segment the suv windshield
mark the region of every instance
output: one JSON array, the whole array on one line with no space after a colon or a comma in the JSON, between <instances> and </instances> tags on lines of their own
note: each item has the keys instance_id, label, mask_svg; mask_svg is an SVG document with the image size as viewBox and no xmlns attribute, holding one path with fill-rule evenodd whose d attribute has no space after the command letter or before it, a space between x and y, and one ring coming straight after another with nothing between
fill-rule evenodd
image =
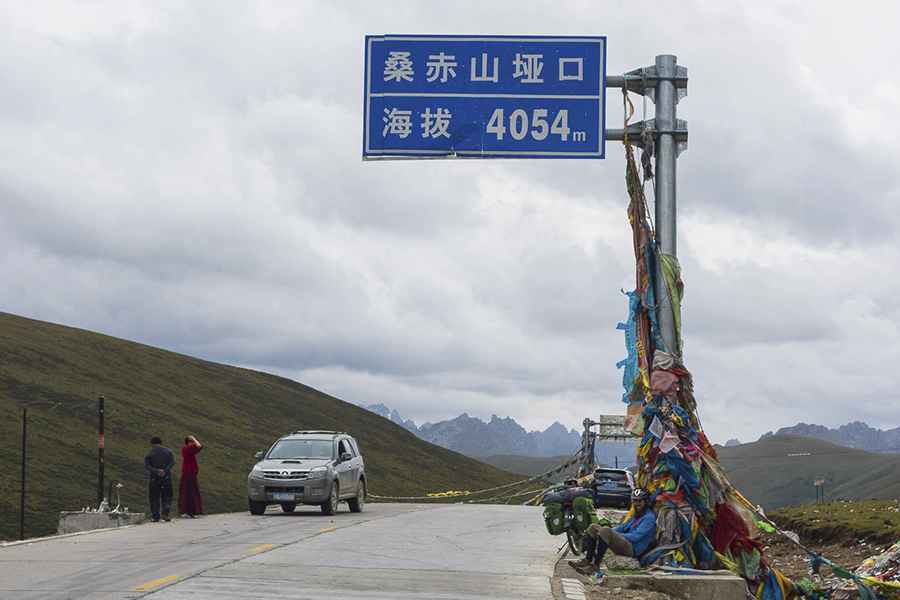
<instances>
[{"instance_id":1,"label":"suv windshield","mask_svg":"<svg viewBox=\"0 0 900 600\"><path fill-rule=\"evenodd\" d=\"M272 459L303 458L329 459L333 457L333 442L330 440L312 439L287 439L278 441L269 453L267 458Z\"/></svg>"}]
</instances>

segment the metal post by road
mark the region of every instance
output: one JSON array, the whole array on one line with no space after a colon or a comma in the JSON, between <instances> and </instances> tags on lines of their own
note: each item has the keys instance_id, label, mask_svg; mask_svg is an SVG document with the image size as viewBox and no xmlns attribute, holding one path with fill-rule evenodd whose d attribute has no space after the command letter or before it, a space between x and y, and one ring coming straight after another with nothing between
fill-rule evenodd
<instances>
[{"instance_id":1,"label":"metal post by road","mask_svg":"<svg viewBox=\"0 0 900 600\"><path fill-rule=\"evenodd\" d=\"M676 205L676 180L677 150L674 132L676 128L676 109L678 98L675 83L677 59L674 55L657 55L655 61L657 78L655 100L655 121L658 134L655 151L656 158L655 215L658 249L661 254L677 256ZM665 281L658 267L655 289L658 319L662 337L668 351L678 356L681 352L678 346L671 303Z\"/></svg>"},{"instance_id":2,"label":"metal post by road","mask_svg":"<svg viewBox=\"0 0 900 600\"><path fill-rule=\"evenodd\" d=\"M98 401L98 472L97 495L97 502L98 506L103 502L104 496L104 462L105 440L104 405L105 401L104 396L99 396Z\"/></svg>"},{"instance_id":3,"label":"metal post by road","mask_svg":"<svg viewBox=\"0 0 900 600\"><path fill-rule=\"evenodd\" d=\"M594 458L596 437L590 428L595 424L590 418L583 419L582 450L582 461L579 470L579 475L586 475L592 473L594 469Z\"/></svg>"},{"instance_id":4,"label":"metal post by road","mask_svg":"<svg viewBox=\"0 0 900 600\"><path fill-rule=\"evenodd\" d=\"M22 418L21 464L21 477L20 506L19 539L24 541L25 537L24 529L25 525L26 489L26 480L27 424L27 407L23 407Z\"/></svg>"}]
</instances>

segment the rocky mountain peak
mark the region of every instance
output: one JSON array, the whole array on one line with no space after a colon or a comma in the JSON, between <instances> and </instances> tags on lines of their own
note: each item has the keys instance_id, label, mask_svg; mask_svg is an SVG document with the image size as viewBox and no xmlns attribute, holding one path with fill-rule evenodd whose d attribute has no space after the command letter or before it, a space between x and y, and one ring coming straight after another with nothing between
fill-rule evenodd
<instances>
[{"instance_id":1,"label":"rocky mountain peak","mask_svg":"<svg viewBox=\"0 0 900 600\"><path fill-rule=\"evenodd\" d=\"M574 430L568 430L557 421L542 431L528 431L512 417L501 417L495 414L486 422L465 412L454 418L434 423L427 422L416 429L413 422L404 419L396 410L392 410L381 403L365 407L405 427L426 441L475 457L505 454L536 456L558 456L571 454L580 446L580 434Z\"/></svg>"},{"instance_id":2,"label":"rocky mountain peak","mask_svg":"<svg viewBox=\"0 0 900 600\"><path fill-rule=\"evenodd\" d=\"M794 426L781 428L775 433L781 435L797 435L819 439L843 446L874 452L900 453L900 427L886 430L877 429L862 421L854 421L833 429L817 424L798 423ZM764 439L772 435L771 431L759 439Z\"/></svg>"}]
</instances>

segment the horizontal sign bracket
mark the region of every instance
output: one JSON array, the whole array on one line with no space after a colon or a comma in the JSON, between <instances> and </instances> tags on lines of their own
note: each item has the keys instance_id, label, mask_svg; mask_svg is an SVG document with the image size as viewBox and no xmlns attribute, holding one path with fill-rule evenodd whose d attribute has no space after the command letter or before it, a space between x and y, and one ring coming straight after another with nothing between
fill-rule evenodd
<instances>
[{"instance_id":1,"label":"horizontal sign bracket","mask_svg":"<svg viewBox=\"0 0 900 600\"><path fill-rule=\"evenodd\" d=\"M629 91L644 95L648 97L655 102L655 91L657 83L661 81L672 81L677 89L677 100L684 98L687 94L688 72L686 67L676 66L676 72L674 76L665 76L659 75L655 66L649 66L630 71L620 76L606 76L606 86L612 88L625 88Z\"/></svg>"},{"instance_id":2,"label":"horizontal sign bracket","mask_svg":"<svg viewBox=\"0 0 900 600\"><path fill-rule=\"evenodd\" d=\"M660 130L656 129L655 118L630 124L627 129L628 140L632 145L643 148L644 144L642 137L645 132L650 135L656 140L662 135L672 135L676 141L677 153L679 154L687 149L688 137L687 121L682 119L676 119L676 128L672 129ZM609 141L624 141L626 129L606 129L606 139Z\"/></svg>"}]
</instances>

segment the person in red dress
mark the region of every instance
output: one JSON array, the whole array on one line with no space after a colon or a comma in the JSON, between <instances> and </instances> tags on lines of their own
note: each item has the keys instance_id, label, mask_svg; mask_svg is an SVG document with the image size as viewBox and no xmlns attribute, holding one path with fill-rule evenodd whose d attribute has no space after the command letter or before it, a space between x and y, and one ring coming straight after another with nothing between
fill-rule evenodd
<instances>
[{"instance_id":1,"label":"person in red dress","mask_svg":"<svg viewBox=\"0 0 900 600\"><path fill-rule=\"evenodd\" d=\"M198 475L199 469L197 461L197 454L204 448L195 436L189 436L184 439L185 445L181 448L182 462L182 469L179 490L179 511L182 516L186 515L191 518L203 513L202 499L198 482Z\"/></svg>"}]
</instances>

